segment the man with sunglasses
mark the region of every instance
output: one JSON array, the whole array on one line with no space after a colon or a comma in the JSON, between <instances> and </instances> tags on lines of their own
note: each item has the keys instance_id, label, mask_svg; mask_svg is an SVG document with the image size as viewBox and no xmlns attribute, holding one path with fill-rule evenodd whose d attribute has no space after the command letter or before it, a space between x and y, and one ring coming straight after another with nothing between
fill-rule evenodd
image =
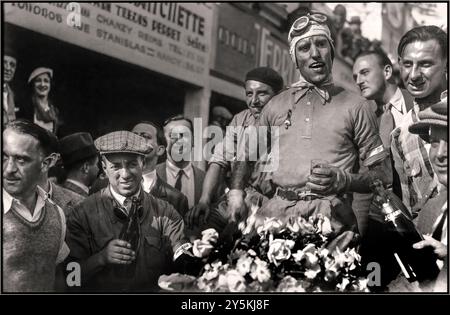
<instances>
[{"instance_id":1,"label":"man with sunglasses","mask_svg":"<svg viewBox=\"0 0 450 315\"><path fill-rule=\"evenodd\" d=\"M182 218L170 204L144 192L141 186L145 155L152 149L146 139L127 131L116 131L98 138L95 144L102 157L102 166L109 180L109 186L89 197L83 202L69 215L67 223L68 232L67 241L70 251L68 262L73 261L79 262L81 266L81 288L75 288L88 291L157 291L157 282L160 275L184 266L186 242L184 235L184 224ZM137 215L139 223L133 232L138 237L137 245L133 249L132 244L119 238L123 226L132 218L130 214L133 198L138 201ZM121 271L129 267L130 274L124 277Z\"/></svg>"},{"instance_id":2,"label":"man with sunglasses","mask_svg":"<svg viewBox=\"0 0 450 315\"><path fill-rule=\"evenodd\" d=\"M334 48L329 29L326 23L326 16L314 13L299 18L293 23L288 36L291 57L300 72L300 80L271 99L261 113L259 124L267 127L272 134L278 129L278 151L272 146L272 153L279 162L279 166L272 174L272 181L276 188L275 195L258 210L257 217L278 217L285 219L291 216L302 216L307 217L315 213L322 213L331 219L334 235L342 235L340 246L344 247L356 232L356 219L351 206L352 192L369 192L369 174L357 174L358 160L385 154L377 130L377 124L375 115L368 105L366 100L359 96L334 85L331 73L334 54ZM228 208L232 221L245 219L247 210L244 205L244 185L254 163L247 161L238 161L232 178L231 189L228 195ZM313 159L326 160L317 168L311 168ZM389 175L379 174L386 182L390 182Z\"/></svg>"}]
</instances>

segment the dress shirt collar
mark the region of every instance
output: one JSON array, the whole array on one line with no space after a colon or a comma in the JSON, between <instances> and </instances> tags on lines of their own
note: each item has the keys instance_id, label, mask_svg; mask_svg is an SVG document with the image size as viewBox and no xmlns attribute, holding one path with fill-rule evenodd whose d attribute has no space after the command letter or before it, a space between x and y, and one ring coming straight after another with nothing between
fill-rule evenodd
<instances>
[{"instance_id":1,"label":"dress shirt collar","mask_svg":"<svg viewBox=\"0 0 450 315\"><path fill-rule=\"evenodd\" d=\"M403 95L401 92L400 88L397 87L396 91L392 97L389 101L388 104L390 103L397 111L403 114L407 113L406 112L406 106L404 100Z\"/></svg>"},{"instance_id":2,"label":"dress shirt collar","mask_svg":"<svg viewBox=\"0 0 450 315\"><path fill-rule=\"evenodd\" d=\"M168 172L172 175L173 178L177 178L178 174L178 173L181 169L175 165L169 160L167 160L166 163L167 167L166 167ZM190 163L183 169L184 172L184 174L189 180L192 175L193 177L193 170L192 163Z\"/></svg>"},{"instance_id":3,"label":"dress shirt collar","mask_svg":"<svg viewBox=\"0 0 450 315\"><path fill-rule=\"evenodd\" d=\"M113 197L119 204L119 205L123 207L124 205L125 199L128 197L123 196L118 193L114 191L114 189L110 186L109 188L111 193ZM135 197L138 197L140 193L140 188L135 194L127 198Z\"/></svg>"},{"instance_id":4,"label":"dress shirt collar","mask_svg":"<svg viewBox=\"0 0 450 315\"><path fill-rule=\"evenodd\" d=\"M47 194L41 187L37 186L37 198L36 203L33 214L32 216L31 213L21 202L13 197L4 189L2 190L2 194L4 213L5 215L12 207L14 202L18 208L19 212L23 217L29 221L36 221L38 217L39 217L43 207L45 206L45 201L48 199Z\"/></svg>"}]
</instances>

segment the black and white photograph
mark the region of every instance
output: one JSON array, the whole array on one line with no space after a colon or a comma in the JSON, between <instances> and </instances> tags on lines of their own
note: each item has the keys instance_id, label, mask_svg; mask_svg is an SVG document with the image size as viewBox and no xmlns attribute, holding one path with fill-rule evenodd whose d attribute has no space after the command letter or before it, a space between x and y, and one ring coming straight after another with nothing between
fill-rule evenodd
<instances>
[{"instance_id":1,"label":"black and white photograph","mask_svg":"<svg viewBox=\"0 0 450 315\"><path fill-rule=\"evenodd\" d=\"M274 311L273 295L448 295L448 2L2 2L2 175L1 294L151 294L163 297L178 296L171 308L182 311Z\"/></svg>"}]
</instances>

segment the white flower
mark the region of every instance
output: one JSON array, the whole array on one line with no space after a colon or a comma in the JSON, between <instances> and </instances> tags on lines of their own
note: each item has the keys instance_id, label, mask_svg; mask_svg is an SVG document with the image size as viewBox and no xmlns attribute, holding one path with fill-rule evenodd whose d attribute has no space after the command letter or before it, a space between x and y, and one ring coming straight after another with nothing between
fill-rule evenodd
<instances>
[{"instance_id":1,"label":"white flower","mask_svg":"<svg viewBox=\"0 0 450 315\"><path fill-rule=\"evenodd\" d=\"M278 292L305 292L305 289L301 286L300 282L291 276L285 276L280 282L276 290Z\"/></svg>"},{"instance_id":2,"label":"white flower","mask_svg":"<svg viewBox=\"0 0 450 315\"><path fill-rule=\"evenodd\" d=\"M283 229L283 224L281 220L271 217L273 218L265 218L263 225L258 227L257 230L258 234L267 233L276 234L280 233Z\"/></svg>"},{"instance_id":3,"label":"white flower","mask_svg":"<svg viewBox=\"0 0 450 315\"><path fill-rule=\"evenodd\" d=\"M229 291L234 292L244 292L246 288L245 281L244 277L237 271L235 270L228 270L225 276L226 278L227 283Z\"/></svg>"},{"instance_id":4,"label":"white flower","mask_svg":"<svg viewBox=\"0 0 450 315\"><path fill-rule=\"evenodd\" d=\"M213 228L210 228L203 231L202 232L202 239L200 239L204 242L208 242L212 244L214 244L217 242L219 235L217 231Z\"/></svg>"},{"instance_id":5,"label":"white flower","mask_svg":"<svg viewBox=\"0 0 450 315\"><path fill-rule=\"evenodd\" d=\"M342 282L336 286L341 292L345 291L346 288L350 282L345 276L342 280Z\"/></svg>"},{"instance_id":6,"label":"white flower","mask_svg":"<svg viewBox=\"0 0 450 315\"><path fill-rule=\"evenodd\" d=\"M309 279L314 279L321 270L320 265L317 264L313 266L306 271L305 272L305 276Z\"/></svg>"},{"instance_id":7,"label":"white flower","mask_svg":"<svg viewBox=\"0 0 450 315\"><path fill-rule=\"evenodd\" d=\"M251 266L251 271L250 275L253 279L259 281L257 282L263 283L270 280L271 275L269 270L267 266L267 262L263 261L257 257L256 257Z\"/></svg>"},{"instance_id":8,"label":"white flower","mask_svg":"<svg viewBox=\"0 0 450 315\"><path fill-rule=\"evenodd\" d=\"M273 263L277 266L278 266L280 262L289 259L291 256L291 250L295 244L295 242L291 240L278 239L274 239L269 245L269 249L267 254L269 261Z\"/></svg>"},{"instance_id":9,"label":"white flower","mask_svg":"<svg viewBox=\"0 0 450 315\"><path fill-rule=\"evenodd\" d=\"M245 256L241 256L238 260L236 266L237 271L243 276L250 272L250 268L253 261L254 260L250 257L246 255Z\"/></svg>"},{"instance_id":10,"label":"white flower","mask_svg":"<svg viewBox=\"0 0 450 315\"><path fill-rule=\"evenodd\" d=\"M331 223L328 217L323 215L320 215L317 224L319 231L317 231L325 236L327 236L333 232L331 225Z\"/></svg>"},{"instance_id":11,"label":"white flower","mask_svg":"<svg viewBox=\"0 0 450 315\"><path fill-rule=\"evenodd\" d=\"M206 241L203 241L198 239L194 241L193 246L193 252L194 256L201 258L207 257L212 251L214 247L213 245Z\"/></svg>"}]
</instances>

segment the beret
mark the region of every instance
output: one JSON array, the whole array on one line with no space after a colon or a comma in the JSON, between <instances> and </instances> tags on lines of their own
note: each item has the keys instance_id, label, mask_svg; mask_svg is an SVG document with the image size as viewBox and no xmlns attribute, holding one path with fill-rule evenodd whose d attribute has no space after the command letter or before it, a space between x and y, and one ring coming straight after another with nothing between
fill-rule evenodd
<instances>
[{"instance_id":1,"label":"beret","mask_svg":"<svg viewBox=\"0 0 450 315\"><path fill-rule=\"evenodd\" d=\"M429 138L430 126L439 126L447 128L448 124L447 106L447 102L440 102L431 106L420 112L419 112L418 116L420 120L417 122L410 125L408 129L410 133L420 135L425 141L429 142Z\"/></svg>"},{"instance_id":2,"label":"beret","mask_svg":"<svg viewBox=\"0 0 450 315\"><path fill-rule=\"evenodd\" d=\"M213 106L212 113L213 117L223 117L223 118L231 120L233 117L233 116L230 111L226 108L222 106L215 106L214 108Z\"/></svg>"},{"instance_id":3,"label":"beret","mask_svg":"<svg viewBox=\"0 0 450 315\"><path fill-rule=\"evenodd\" d=\"M113 153L131 153L141 155L146 155L152 150L152 146L148 140L134 133L127 131L115 131L117 132L112 132L100 137L95 140L95 145L99 152L103 155Z\"/></svg>"},{"instance_id":4,"label":"beret","mask_svg":"<svg viewBox=\"0 0 450 315\"><path fill-rule=\"evenodd\" d=\"M278 93L283 88L284 84L283 79L276 71L269 67L259 67L249 71L246 75L245 81L252 80L264 83L272 87L275 93Z\"/></svg>"},{"instance_id":5,"label":"beret","mask_svg":"<svg viewBox=\"0 0 450 315\"><path fill-rule=\"evenodd\" d=\"M47 73L49 74L50 78L53 78L53 70L49 68L41 67L39 67L32 71L32 72L29 77L28 82L29 83L35 78L38 76L42 74Z\"/></svg>"},{"instance_id":6,"label":"beret","mask_svg":"<svg viewBox=\"0 0 450 315\"><path fill-rule=\"evenodd\" d=\"M59 144L59 153L60 153L65 167L69 166L75 163L97 155L98 153L91 135L86 132L81 132L72 134L60 139Z\"/></svg>"}]
</instances>

